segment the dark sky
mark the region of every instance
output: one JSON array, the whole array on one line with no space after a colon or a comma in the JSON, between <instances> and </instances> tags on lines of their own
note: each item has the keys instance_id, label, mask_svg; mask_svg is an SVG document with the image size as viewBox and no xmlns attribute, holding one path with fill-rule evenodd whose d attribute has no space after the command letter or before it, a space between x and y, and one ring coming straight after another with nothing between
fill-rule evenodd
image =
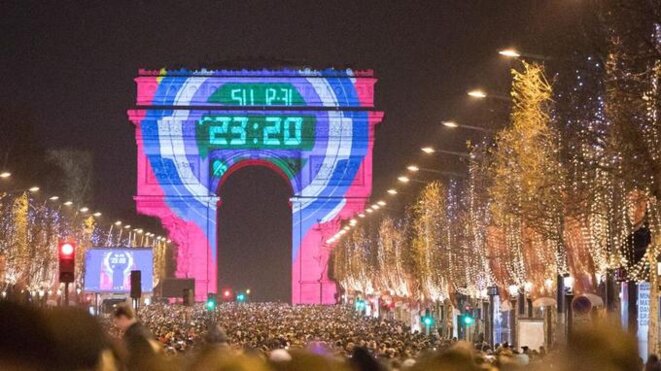
<instances>
[{"instance_id":1,"label":"dark sky","mask_svg":"<svg viewBox=\"0 0 661 371\"><path fill-rule=\"evenodd\" d=\"M30 113L34 118L39 138L48 148L77 147L93 151L96 173L94 206L113 218L130 219L134 209L136 154L133 130L125 115L135 98L134 76L140 67L203 66L228 59L262 57L304 61L316 66L351 66L374 69L380 80L376 88L377 107L385 112L385 119L377 132L374 163L374 195L382 195L393 182L399 170L418 158L421 144L433 144L449 150L462 150L466 139L477 137L465 132L449 132L438 127L441 120L451 118L474 124L496 124L504 119L502 104L494 101L477 103L468 100L464 91L478 86L505 94L509 85L509 63L496 55L497 49L513 46L548 55L568 42L576 31L577 1L490 0L422 1L53 1L4 0L0 6L0 64L3 72L0 81L0 102ZM450 169L462 168L450 158L433 165ZM236 244L242 243L238 232L231 232ZM288 238L288 231L278 238Z\"/></svg>"}]
</instances>

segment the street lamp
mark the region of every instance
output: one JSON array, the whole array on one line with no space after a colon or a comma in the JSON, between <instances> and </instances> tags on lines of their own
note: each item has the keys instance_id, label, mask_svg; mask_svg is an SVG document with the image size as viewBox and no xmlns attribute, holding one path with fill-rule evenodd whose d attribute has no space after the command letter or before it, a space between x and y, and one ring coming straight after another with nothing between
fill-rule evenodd
<instances>
[{"instance_id":1,"label":"street lamp","mask_svg":"<svg viewBox=\"0 0 661 371\"><path fill-rule=\"evenodd\" d=\"M486 91L485 93L484 91L477 89L467 92L467 95L471 96L471 97L479 99L483 99L487 97Z\"/></svg>"},{"instance_id":2,"label":"street lamp","mask_svg":"<svg viewBox=\"0 0 661 371\"><path fill-rule=\"evenodd\" d=\"M521 56L519 52L514 49L510 48L511 49L504 49L499 51L498 53L503 56L511 58L517 58Z\"/></svg>"},{"instance_id":3,"label":"street lamp","mask_svg":"<svg viewBox=\"0 0 661 371\"><path fill-rule=\"evenodd\" d=\"M493 130L478 126L471 125L459 124L457 122L451 121L445 121L441 123L444 126L451 129L458 128L473 130L482 132L487 133L494 133L495 131Z\"/></svg>"},{"instance_id":4,"label":"street lamp","mask_svg":"<svg viewBox=\"0 0 661 371\"><path fill-rule=\"evenodd\" d=\"M11 173L6 171L0 173L0 178L5 179L11 177Z\"/></svg>"},{"instance_id":5,"label":"street lamp","mask_svg":"<svg viewBox=\"0 0 661 371\"><path fill-rule=\"evenodd\" d=\"M510 314L510 335L511 345L513 349L516 349L516 341L517 343L516 334L516 313L517 297L519 289L517 285L512 284L508 287L508 291L510 295L510 303L511 307Z\"/></svg>"},{"instance_id":6,"label":"street lamp","mask_svg":"<svg viewBox=\"0 0 661 371\"><path fill-rule=\"evenodd\" d=\"M444 154L452 155L466 158L470 158L471 157L470 153L445 150L437 149L436 149L432 147L428 146L426 147L422 147L421 150L422 151L427 154L432 154L436 152L438 152Z\"/></svg>"},{"instance_id":7,"label":"street lamp","mask_svg":"<svg viewBox=\"0 0 661 371\"><path fill-rule=\"evenodd\" d=\"M395 189L389 189L387 192L388 194L393 195L393 196L398 194L397 190Z\"/></svg>"},{"instance_id":8,"label":"street lamp","mask_svg":"<svg viewBox=\"0 0 661 371\"><path fill-rule=\"evenodd\" d=\"M411 165L407 167L407 171L408 170L412 172L417 172L421 169L415 165Z\"/></svg>"},{"instance_id":9,"label":"street lamp","mask_svg":"<svg viewBox=\"0 0 661 371\"><path fill-rule=\"evenodd\" d=\"M397 178L399 182L406 183L410 182L410 178L409 178L405 176L400 176Z\"/></svg>"},{"instance_id":10,"label":"street lamp","mask_svg":"<svg viewBox=\"0 0 661 371\"><path fill-rule=\"evenodd\" d=\"M59 198L60 197L53 195L55 196L52 196L48 199L52 201L57 201Z\"/></svg>"},{"instance_id":11,"label":"street lamp","mask_svg":"<svg viewBox=\"0 0 661 371\"><path fill-rule=\"evenodd\" d=\"M98 218L99 217L103 214L100 212L96 212L92 214L94 215L93 216Z\"/></svg>"},{"instance_id":12,"label":"street lamp","mask_svg":"<svg viewBox=\"0 0 661 371\"><path fill-rule=\"evenodd\" d=\"M573 317L572 303L574 296L573 292L574 278L567 273L563 277L563 283L565 291L566 320L566 335L568 340L571 336Z\"/></svg>"},{"instance_id":13,"label":"street lamp","mask_svg":"<svg viewBox=\"0 0 661 371\"><path fill-rule=\"evenodd\" d=\"M31 193L33 193L37 192L41 189L37 186L34 186L28 189Z\"/></svg>"},{"instance_id":14,"label":"street lamp","mask_svg":"<svg viewBox=\"0 0 661 371\"><path fill-rule=\"evenodd\" d=\"M527 312L527 316L530 318L534 317L533 316L533 310L531 294L533 287L533 286L532 282L528 281L524 283L524 289L526 296Z\"/></svg>"},{"instance_id":15,"label":"street lamp","mask_svg":"<svg viewBox=\"0 0 661 371\"><path fill-rule=\"evenodd\" d=\"M73 202L71 201L67 201L63 203L63 205L68 206L72 206L73 204Z\"/></svg>"},{"instance_id":16,"label":"street lamp","mask_svg":"<svg viewBox=\"0 0 661 371\"><path fill-rule=\"evenodd\" d=\"M83 207L78 210L82 213L85 213L89 211L89 208L87 207Z\"/></svg>"}]
</instances>

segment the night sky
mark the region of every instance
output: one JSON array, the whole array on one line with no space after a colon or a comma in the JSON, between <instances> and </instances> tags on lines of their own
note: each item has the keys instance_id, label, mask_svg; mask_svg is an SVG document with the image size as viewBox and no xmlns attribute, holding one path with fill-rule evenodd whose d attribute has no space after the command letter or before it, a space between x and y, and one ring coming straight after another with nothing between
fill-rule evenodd
<instances>
[{"instance_id":1,"label":"night sky","mask_svg":"<svg viewBox=\"0 0 661 371\"><path fill-rule=\"evenodd\" d=\"M465 131L450 132L439 124L448 118L471 124L499 127L506 118L507 108L497 101L475 102L466 98L465 91L478 87L502 94L508 93L510 62L498 57L497 50L512 46L544 55L567 52L579 32L580 1L469 1L152 1L4 1L0 5L0 103L31 115L40 141L46 148L82 148L93 152L96 178L93 206L110 219L136 220L133 198L135 193L136 153L133 129L125 114L135 100L134 78L139 68L202 67L228 60L265 58L297 61L298 65L374 68L379 81L376 87L377 108L385 112L385 119L377 131L374 159L374 196L381 197L406 165L419 159L420 145L431 144L448 150L463 151L466 140L481 138ZM258 298L287 298L291 222L286 219L287 188L265 170L239 171L225 186L228 195L235 195L224 208L220 239L226 254L242 264L253 262L249 283L246 275L236 274L237 265L221 265L236 286L252 285L271 280L254 290ZM463 166L452 157L426 165L449 170L461 170ZM21 117L3 117L4 124L21 125ZM282 251L285 258L277 258L271 251ZM262 192L253 185L264 184ZM270 295L259 296L260 290Z\"/></svg>"}]
</instances>

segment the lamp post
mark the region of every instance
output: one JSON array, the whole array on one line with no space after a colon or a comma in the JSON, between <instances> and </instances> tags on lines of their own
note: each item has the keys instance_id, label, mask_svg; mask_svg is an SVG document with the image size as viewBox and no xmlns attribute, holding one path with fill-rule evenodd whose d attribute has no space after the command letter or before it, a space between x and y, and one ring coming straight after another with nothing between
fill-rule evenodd
<instances>
[{"instance_id":1,"label":"lamp post","mask_svg":"<svg viewBox=\"0 0 661 371\"><path fill-rule=\"evenodd\" d=\"M493 349L495 342L494 330L495 304L495 296L499 295L498 287L494 285L487 288L487 291L489 299L488 327L488 338L487 340Z\"/></svg>"},{"instance_id":2,"label":"lamp post","mask_svg":"<svg viewBox=\"0 0 661 371\"><path fill-rule=\"evenodd\" d=\"M573 318L572 303L574 295L573 290L574 278L568 274L563 275L563 282L565 290L565 295L566 317L566 336L569 341L571 334Z\"/></svg>"},{"instance_id":3,"label":"lamp post","mask_svg":"<svg viewBox=\"0 0 661 371\"><path fill-rule=\"evenodd\" d=\"M527 281L524 285L524 289L526 298L527 310L527 314L528 318L532 318L533 316L533 308L531 295L533 287L533 286L532 282Z\"/></svg>"},{"instance_id":4,"label":"lamp post","mask_svg":"<svg viewBox=\"0 0 661 371\"><path fill-rule=\"evenodd\" d=\"M519 289L517 285L511 285L507 288L510 295L510 302L511 306L510 315L510 335L511 345L513 349L515 349L517 340L516 337L516 313L517 297Z\"/></svg>"}]
</instances>

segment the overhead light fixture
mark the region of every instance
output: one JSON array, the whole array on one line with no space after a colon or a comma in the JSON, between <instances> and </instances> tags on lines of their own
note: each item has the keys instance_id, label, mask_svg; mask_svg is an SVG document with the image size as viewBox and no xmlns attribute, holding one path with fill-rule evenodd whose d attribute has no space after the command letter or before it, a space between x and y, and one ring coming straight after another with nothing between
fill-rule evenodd
<instances>
[{"instance_id":1,"label":"overhead light fixture","mask_svg":"<svg viewBox=\"0 0 661 371\"><path fill-rule=\"evenodd\" d=\"M80 212L85 213L89 211L89 208L87 207L83 207L79 209Z\"/></svg>"},{"instance_id":2,"label":"overhead light fixture","mask_svg":"<svg viewBox=\"0 0 661 371\"><path fill-rule=\"evenodd\" d=\"M360 213L359 215L358 213L358 217L363 218L365 218L365 214L364 213Z\"/></svg>"},{"instance_id":3,"label":"overhead light fixture","mask_svg":"<svg viewBox=\"0 0 661 371\"><path fill-rule=\"evenodd\" d=\"M456 122L452 121L445 121L442 123L445 127L452 128L457 128L459 126Z\"/></svg>"},{"instance_id":4,"label":"overhead light fixture","mask_svg":"<svg viewBox=\"0 0 661 371\"><path fill-rule=\"evenodd\" d=\"M34 187L29 188L29 191L33 193L36 192L37 192L41 189L37 186L32 186Z\"/></svg>"},{"instance_id":5,"label":"overhead light fixture","mask_svg":"<svg viewBox=\"0 0 661 371\"><path fill-rule=\"evenodd\" d=\"M116 226L119 226L123 223L119 220L114 223Z\"/></svg>"},{"instance_id":6,"label":"overhead light fixture","mask_svg":"<svg viewBox=\"0 0 661 371\"><path fill-rule=\"evenodd\" d=\"M386 192L391 195L395 195L398 194L397 190L395 189L390 189Z\"/></svg>"},{"instance_id":7,"label":"overhead light fixture","mask_svg":"<svg viewBox=\"0 0 661 371\"><path fill-rule=\"evenodd\" d=\"M415 165L411 165L407 167L407 171L408 170L412 172L417 172L421 169Z\"/></svg>"},{"instance_id":8,"label":"overhead light fixture","mask_svg":"<svg viewBox=\"0 0 661 371\"><path fill-rule=\"evenodd\" d=\"M96 212L92 215L95 217L99 217L103 214L100 212Z\"/></svg>"},{"instance_id":9,"label":"overhead light fixture","mask_svg":"<svg viewBox=\"0 0 661 371\"><path fill-rule=\"evenodd\" d=\"M48 199L52 201L56 201L60 198L57 196L52 196Z\"/></svg>"},{"instance_id":10,"label":"overhead light fixture","mask_svg":"<svg viewBox=\"0 0 661 371\"><path fill-rule=\"evenodd\" d=\"M1 172L0 174L0 178L7 178L11 177L11 174L12 173L4 171L6 172Z\"/></svg>"},{"instance_id":11,"label":"overhead light fixture","mask_svg":"<svg viewBox=\"0 0 661 371\"><path fill-rule=\"evenodd\" d=\"M426 153L429 154L431 154L435 152L434 148L432 147L426 146L428 147L422 147L421 150Z\"/></svg>"},{"instance_id":12,"label":"overhead light fixture","mask_svg":"<svg viewBox=\"0 0 661 371\"><path fill-rule=\"evenodd\" d=\"M407 183L411 180L407 177L405 176L401 176L397 178L398 180L399 181L403 183Z\"/></svg>"},{"instance_id":13,"label":"overhead light fixture","mask_svg":"<svg viewBox=\"0 0 661 371\"><path fill-rule=\"evenodd\" d=\"M381 200L376 203L380 206L386 206L386 202L382 200Z\"/></svg>"},{"instance_id":14,"label":"overhead light fixture","mask_svg":"<svg viewBox=\"0 0 661 371\"><path fill-rule=\"evenodd\" d=\"M71 201L67 201L63 203L65 206L69 206L73 205L73 202Z\"/></svg>"},{"instance_id":15,"label":"overhead light fixture","mask_svg":"<svg viewBox=\"0 0 661 371\"><path fill-rule=\"evenodd\" d=\"M131 227L131 225L129 224L123 227L126 229L130 229Z\"/></svg>"}]
</instances>

